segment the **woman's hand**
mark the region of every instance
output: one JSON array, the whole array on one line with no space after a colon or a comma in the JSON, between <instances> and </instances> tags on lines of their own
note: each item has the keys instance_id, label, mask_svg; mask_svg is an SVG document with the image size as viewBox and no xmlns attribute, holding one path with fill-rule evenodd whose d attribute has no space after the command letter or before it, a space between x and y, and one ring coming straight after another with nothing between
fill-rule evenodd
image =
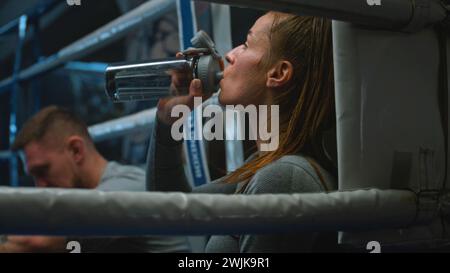
<instances>
[{"instance_id":1,"label":"woman's hand","mask_svg":"<svg viewBox=\"0 0 450 273\"><path fill-rule=\"evenodd\" d=\"M179 118L175 117L171 117L171 113L173 108L177 105L186 105L192 110L194 106L194 97L202 97L203 101L209 98L211 96L204 94L201 81L199 79L195 79L190 82L189 91L188 95L182 95L179 93L177 88L173 88L172 93L176 96L164 98L159 100L157 108L157 117L159 121L167 125L171 125ZM177 87L179 79L177 75L173 75L173 85ZM184 56L180 53L177 53L178 58Z\"/></svg>"}]
</instances>

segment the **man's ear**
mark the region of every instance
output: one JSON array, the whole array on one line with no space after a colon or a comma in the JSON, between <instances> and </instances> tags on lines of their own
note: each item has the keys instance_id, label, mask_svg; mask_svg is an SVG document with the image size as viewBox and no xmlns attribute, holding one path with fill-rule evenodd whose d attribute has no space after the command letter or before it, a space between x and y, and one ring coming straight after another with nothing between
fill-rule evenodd
<instances>
[{"instance_id":1,"label":"man's ear","mask_svg":"<svg viewBox=\"0 0 450 273\"><path fill-rule=\"evenodd\" d=\"M267 81L266 83L267 87L272 88L276 88L281 87L286 84L292 79L293 73L293 66L291 62L284 60L277 62L267 73Z\"/></svg>"},{"instance_id":2,"label":"man's ear","mask_svg":"<svg viewBox=\"0 0 450 273\"><path fill-rule=\"evenodd\" d=\"M86 155L86 143L84 139L82 137L78 136L71 136L67 139L66 143L69 150L70 154L74 160L77 164L81 163L84 159Z\"/></svg>"}]
</instances>

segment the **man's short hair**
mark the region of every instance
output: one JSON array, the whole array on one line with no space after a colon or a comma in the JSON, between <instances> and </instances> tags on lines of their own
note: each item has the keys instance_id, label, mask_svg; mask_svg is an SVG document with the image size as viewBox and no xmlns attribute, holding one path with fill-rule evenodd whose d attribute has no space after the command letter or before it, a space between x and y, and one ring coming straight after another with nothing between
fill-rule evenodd
<instances>
[{"instance_id":1,"label":"man's short hair","mask_svg":"<svg viewBox=\"0 0 450 273\"><path fill-rule=\"evenodd\" d=\"M72 135L77 135L86 139L89 144L93 143L85 123L73 113L66 109L55 106L51 106L44 108L27 121L19 132L12 146L12 150L16 151L22 149L31 142L41 140L48 134L52 134L52 137L57 137L59 140Z\"/></svg>"}]
</instances>

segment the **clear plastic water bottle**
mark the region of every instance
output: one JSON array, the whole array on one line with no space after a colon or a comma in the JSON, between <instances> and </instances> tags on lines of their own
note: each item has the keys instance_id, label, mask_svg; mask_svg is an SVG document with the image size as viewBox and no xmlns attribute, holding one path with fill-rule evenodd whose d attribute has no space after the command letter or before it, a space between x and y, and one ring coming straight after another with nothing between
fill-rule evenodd
<instances>
[{"instance_id":1,"label":"clear plastic water bottle","mask_svg":"<svg viewBox=\"0 0 450 273\"><path fill-rule=\"evenodd\" d=\"M111 65L106 68L106 93L115 102L146 100L155 100L169 95L184 94L188 94L190 82L194 79L200 79L202 82L203 89L206 94L211 94L218 90L218 85L223 76L223 62L221 57L218 53L213 42L205 32L199 31L191 41L194 47L183 52L183 58L171 58L138 63L128 63Z\"/></svg>"}]
</instances>

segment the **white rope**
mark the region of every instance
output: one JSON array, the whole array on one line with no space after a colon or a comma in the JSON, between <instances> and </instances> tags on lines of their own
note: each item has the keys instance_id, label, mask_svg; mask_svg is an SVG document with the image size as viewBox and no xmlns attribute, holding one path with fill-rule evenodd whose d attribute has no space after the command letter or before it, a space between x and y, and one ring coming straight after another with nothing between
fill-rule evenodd
<instances>
[{"instance_id":1,"label":"white rope","mask_svg":"<svg viewBox=\"0 0 450 273\"><path fill-rule=\"evenodd\" d=\"M434 219L438 206L428 206L418 214L417 197L413 192L394 190L359 190L351 192L313 193L306 194L222 195L146 192L103 192L88 190L34 189L0 188L0 234L109 235L172 234L181 235L301 232L310 231L397 228L426 223Z\"/></svg>"}]
</instances>

